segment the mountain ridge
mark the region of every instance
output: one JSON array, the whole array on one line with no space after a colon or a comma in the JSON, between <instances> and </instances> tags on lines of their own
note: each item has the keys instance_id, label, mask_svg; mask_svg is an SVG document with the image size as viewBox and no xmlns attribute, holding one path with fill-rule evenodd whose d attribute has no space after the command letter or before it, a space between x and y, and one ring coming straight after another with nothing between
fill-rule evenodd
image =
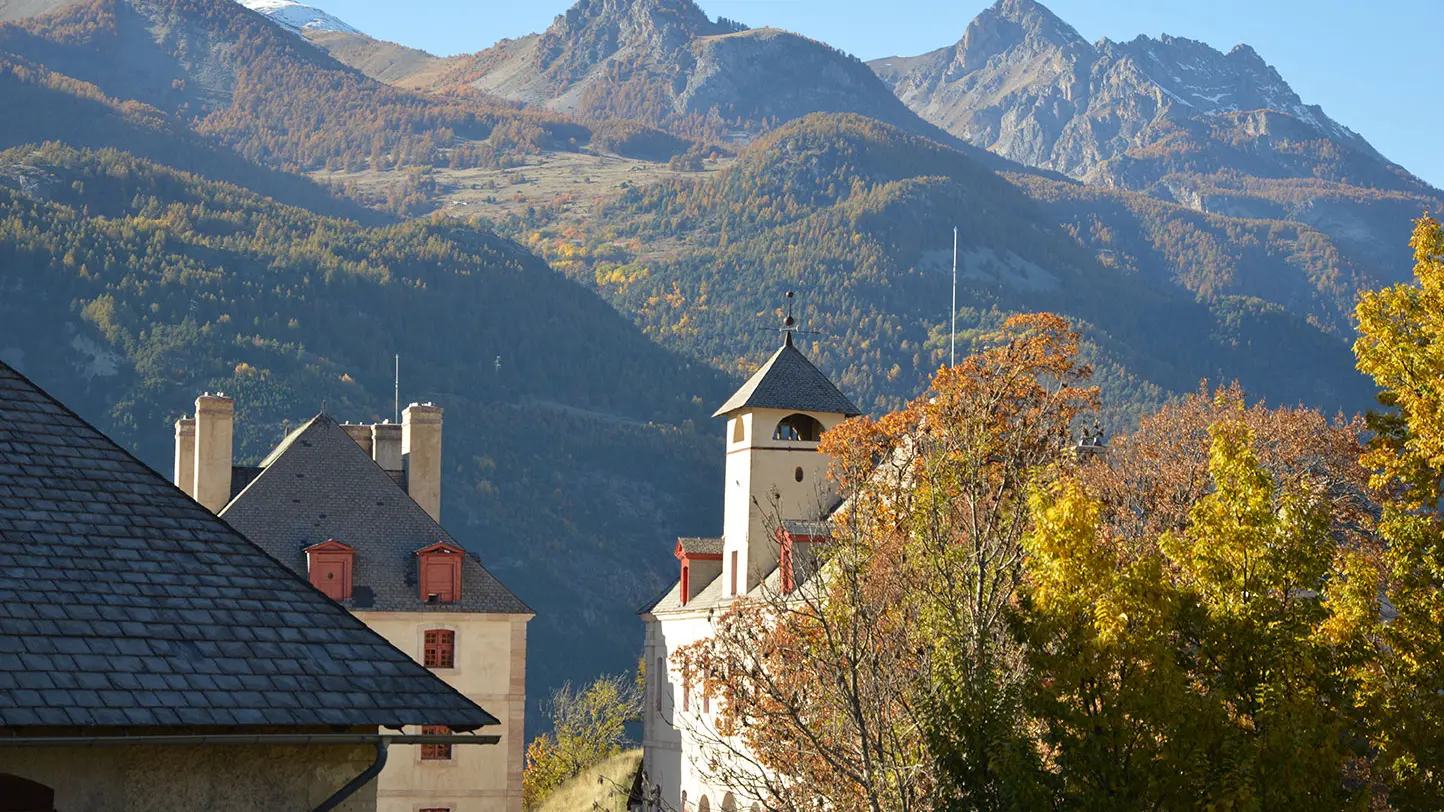
<instances>
[{"instance_id":1,"label":"mountain ridge","mask_svg":"<svg viewBox=\"0 0 1444 812\"><path fill-rule=\"evenodd\" d=\"M1200 41L1165 34L1157 39L1143 35L1122 43L1103 38L1091 45L1077 31L1036 0L1000 0L973 19L958 42L915 57L888 57L868 63L914 111L959 137L1030 166L1047 168L1084 181L1094 181L1105 163L1156 142L1161 134L1160 122L1265 110L1281 112L1310 128L1317 136L1332 140L1386 165L1373 184L1386 188L1405 188L1412 177L1388 179L1387 174L1408 174L1378 153L1364 138L1326 115L1318 105L1305 104L1278 72L1247 44L1238 44L1225 54Z\"/></svg>"}]
</instances>

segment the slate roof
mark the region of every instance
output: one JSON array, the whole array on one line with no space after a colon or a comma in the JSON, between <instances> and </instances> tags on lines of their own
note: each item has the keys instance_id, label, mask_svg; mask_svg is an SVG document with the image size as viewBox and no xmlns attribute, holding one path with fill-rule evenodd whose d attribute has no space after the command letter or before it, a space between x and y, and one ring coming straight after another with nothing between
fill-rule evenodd
<instances>
[{"instance_id":1,"label":"slate roof","mask_svg":"<svg viewBox=\"0 0 1444 812\"><path fill-rule=\"evenodd\" d=\"M0 362L0 726L387 726L434 724L464 731L498 723L495 717L468 700L8 366Z\"/></svg>"},{"instance_id":2,"label":"slate roof","mask_svg":"<svg viewBox=\"0 0 1444 812\"><path fill-rule=\"evenodd\" d=\"M463 560L461 600L444 604L427 604L420 599L418 550L439 542L462 546L431 518L333 419L322 413L295 430L261 462L262 471L220 512L223 519L299 575L308 572L304 548L333 538L355 549L352 577L353 598L343 604L357 611L393 611L533 614L531 609L502 585L472 553Z\"/></svg>"},{"instance_id":3,"label":"slate roof","mask_svg":"<svg viewBox=\"0 0 1444 812\"><path fill-rule=\"evenodd\" d=\"M677 539L685 555L722 555L725 541L721 538L706 538L685 537Z\"/></svg>"},{"instance_id":4,"label":"slate roof","mask_svg":"<svg viewBox=\"0 0 1444 812\"><path fill-rule=\"evenodd\" d=\"M771 408L798 411L836 413L851 417L861 414L859 409L793 345L789 336L785 344L738 390L712 416L719 417L744 408Z\"/></svg>"}]
</instances>

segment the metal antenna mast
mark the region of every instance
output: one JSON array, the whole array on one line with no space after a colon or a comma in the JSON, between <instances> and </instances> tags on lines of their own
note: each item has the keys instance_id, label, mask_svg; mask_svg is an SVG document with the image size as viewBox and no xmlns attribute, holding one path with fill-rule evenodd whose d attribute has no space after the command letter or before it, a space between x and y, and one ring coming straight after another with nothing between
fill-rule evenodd
<instances>
[{"instance_id":1,"label":"metal antenna mast","mask_svg":"<svg viewBox=\"0 0 1444 812\"><path fill-rule=\"evenodd\" d=\"M952 299L950 343L950 367L956 366L956 321L957 273L958 226L953 227L953 255L952 278Z\"/></svg>"},{"instance_id":2,"label":"metal antenna mast","mask_svg":"<svg viewBox=\"0 0 1444 812\"><path fill-rule=\"evenodd\" d=\"M395 356L394 391L394 413L393 422L399 423L399 352Z\"/></svg>"}]
</instances>

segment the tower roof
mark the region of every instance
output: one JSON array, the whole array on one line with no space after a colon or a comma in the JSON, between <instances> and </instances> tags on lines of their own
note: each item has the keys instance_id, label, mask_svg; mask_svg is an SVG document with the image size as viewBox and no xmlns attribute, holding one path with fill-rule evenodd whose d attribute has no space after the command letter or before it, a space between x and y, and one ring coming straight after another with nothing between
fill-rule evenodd
<instances>
[{"instance_id":1,"label":"tower roof","mask_svg":"<svg viewBox=\"0 0 1444 812\"><path fill-rule=\"evenodd\" d=\"M764 408L842 414L849 417L861 414L860 410L794 346L789 333L785 343L760 369L715 412L714 417L724 416L745 408Z\"/></svg>"}]
</instances>

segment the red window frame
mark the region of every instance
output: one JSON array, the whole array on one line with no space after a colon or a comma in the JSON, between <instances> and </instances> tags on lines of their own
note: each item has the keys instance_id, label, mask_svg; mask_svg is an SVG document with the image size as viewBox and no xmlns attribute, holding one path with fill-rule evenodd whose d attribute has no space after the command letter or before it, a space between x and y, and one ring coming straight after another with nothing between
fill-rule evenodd
<instances>
[{"instance_id":1,"label":"red window frame","mask_svg":"<svg viewBox=\"0 0 1444 812\"><path fill-rule=\"evenodd\" d=\"M462 594L461 571L465 552L460 548L443 542L439 542L416 551L418 558L420 597L421 602L429 602L429 596L435 594L439 603L451 603L461 600Z\"/></svg>"},{"instance_id":2,"label":"red window frame","mask_svg":"<svg viewBox=\"0 0 1444 812\"><path fill-rule=\"evenodd\" d=\"M421 760L452 760L452 744L421 744ZM423 726L422 735L448 735L452 732L447 726Z\"/></svg>"},{"instance_id":3,"label":"red window frame","mask_svg":"<svg viewBox=\"0 0 1444 812\"><path fill-rule=\"evenodd\" d=\"M423 637L423 665L428 668L437 669L450 669L455 668L455 632L447 629L431 629L425 631Z\"/></svg>"}]
</instances>

